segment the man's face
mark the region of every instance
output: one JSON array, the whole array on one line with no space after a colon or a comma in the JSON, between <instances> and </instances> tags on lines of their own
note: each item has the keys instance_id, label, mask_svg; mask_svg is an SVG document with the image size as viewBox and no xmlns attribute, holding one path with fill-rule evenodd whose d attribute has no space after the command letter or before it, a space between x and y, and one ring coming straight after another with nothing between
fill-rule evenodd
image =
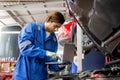
<instances>
[{"instance_id":1,"label":"man's face","mask_svg":"<svg viewBox=\"0 0 120 80\"><path fill-rule=\"evenodd\" d=\"M46 31L50 32L54 32L58 30L61 26L63 24L54 22L49 22L47 28L46 26Z\"/></svg>"}]
</instances>

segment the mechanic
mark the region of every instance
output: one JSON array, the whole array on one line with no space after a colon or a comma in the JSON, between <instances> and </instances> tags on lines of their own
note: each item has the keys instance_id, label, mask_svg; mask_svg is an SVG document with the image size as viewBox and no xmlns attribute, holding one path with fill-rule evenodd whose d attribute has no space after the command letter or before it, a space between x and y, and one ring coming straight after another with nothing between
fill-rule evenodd
<instances>
[{"instance_id":1,"label":"mechanic","mask_svg":"<svg viewBox=\"0 0 120 80\"><path fill-rule=\"evenodd\" d=\"M55 11L50 13L46 16L46 17L44 22L37 23L33 22L31 22L25 25L22 29L18 37L18 42L20 50L20 53L16 63L12 78L12 80L44 80L49 77L48 76L47 68L49 68L51 70L56 72L64 69L65 68L64 66L60 67L59 65L54 64L48 65L44 63L49 62L56 62L58 60L58 56L56 54L58 48L58 44L57 39L54 32L58 30L58 28L60 28L63 23L64 23L65 19L62 13Z\"/></svg>"}]
</instances>

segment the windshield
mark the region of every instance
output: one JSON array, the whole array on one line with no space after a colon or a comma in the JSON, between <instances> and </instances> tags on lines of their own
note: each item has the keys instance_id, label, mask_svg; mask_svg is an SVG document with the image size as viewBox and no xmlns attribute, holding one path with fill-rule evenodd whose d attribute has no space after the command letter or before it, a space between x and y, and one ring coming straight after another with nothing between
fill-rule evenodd
<instances>
[{"instance_id":1,"label":"windshield","mask_svg":"<svg viewBox=\"0 0 120 80\"><path fill-rule=\"evenodd\" d=\"M0 33L0 55L1 59L12 59L16 60L18 56L19 52L18 44L17 39L18 33L19 35L20 27L16 26L17 27L13 26L15 27L12 26L10 27L5 27L1 28Z\"/></svg>"}]
</instances>

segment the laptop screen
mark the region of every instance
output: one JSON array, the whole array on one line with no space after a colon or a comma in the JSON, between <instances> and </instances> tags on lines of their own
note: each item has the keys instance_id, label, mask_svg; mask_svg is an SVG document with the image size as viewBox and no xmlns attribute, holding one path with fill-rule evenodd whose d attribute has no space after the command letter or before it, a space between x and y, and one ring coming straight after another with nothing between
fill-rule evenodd
<instances>
[{"instance_id":1,"label":"laptop screen","mask_svg":"<svg viewBox=\"0 0 120 80\"><path fill-rule=\"evenodd\" d=\"M63 57L63 62L73 62L75 54L76 54L75 51L76 53L75 46L73 43L66 43L68 44L64 44L64 48Z\"/></svg>"}]
</instances>

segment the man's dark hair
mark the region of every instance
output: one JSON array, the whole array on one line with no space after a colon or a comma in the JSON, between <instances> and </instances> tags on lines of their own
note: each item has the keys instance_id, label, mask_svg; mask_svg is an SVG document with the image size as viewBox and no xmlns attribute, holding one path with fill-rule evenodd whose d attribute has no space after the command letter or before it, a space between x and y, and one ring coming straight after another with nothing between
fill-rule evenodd
<instances>
[{"instance_id":1,"label":"man's dark hair","mask_svg":"<svg viewBox=\"0 0 120 80\"><path fill-rule=\"evenodd\" d=\"M63 14L59 12L55 11L50 13L46 16L45 21L47 22L52 21L50 22L55 22L63 24L65 21Z\"/></svg>"}]
</instances>

